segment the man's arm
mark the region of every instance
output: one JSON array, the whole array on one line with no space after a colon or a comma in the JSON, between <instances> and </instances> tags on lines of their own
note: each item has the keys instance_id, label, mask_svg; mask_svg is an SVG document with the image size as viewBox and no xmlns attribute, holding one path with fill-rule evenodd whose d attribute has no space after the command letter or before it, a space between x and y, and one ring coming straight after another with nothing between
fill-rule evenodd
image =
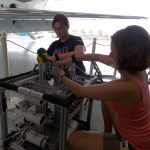
<instances>
[{"instance_id":1,"label":"man's arm","mask_svg":"<svg viewBox=\"0 0 150 150\"><path fill-rule=\"evenodd\" d=\"M70 64L71 62L71 56L74 55L76 56L83 55L85 51L85 49L84 45L76 45L74 49L75 50L67 53L64 53L60 55L58 55L58 56L60 60L64 60L69 58ZM48 54L48 59L51 61L56 61L56 60L55 56L49 55L49 52Z\"/></svg>"},{"instance_id":2,"label":"man's arm","mask_svg":"<svg viewBox=\"0 0 150 150\"><path fill-rule=\"evenodd\" d=\"M59 55L59 56L60 59L64 59L68 57L72 57L70 56L75 55L76 56L83 55L85 51L85 47L82 45L76 45L74 49L74 51L66 53Z\"/></svg>"},{"instance_id":3,"label":"man's arm","mask_svg":"<svg viewBox=\"0 0 150 150\"><path fill-rule=\"evenodd\" d=\"M109 66L112 66L112 68L114 63L113 60L112 56L113 56L112 50L110 54L110 55L94 54L84 54L85 50L85 47L82 40L79 37L79 43L76 43L74 49L74 51L66 53L59 55L59 59L63 61L58 62L61 64L68 65L70 65L72 63L72 59L71 56L74 55L75 55L75 56L77 60L90 61L98 61L105 64ZM50 55L49 57L48 55L48 58L49 60L56 61L56 60L55 56L52 56L51 57L50 53L47 54ZM54 44L52 44L49 49L48 51L51 52L50 48L51 50L53 45Z\"/></svg>"}]
</instances>

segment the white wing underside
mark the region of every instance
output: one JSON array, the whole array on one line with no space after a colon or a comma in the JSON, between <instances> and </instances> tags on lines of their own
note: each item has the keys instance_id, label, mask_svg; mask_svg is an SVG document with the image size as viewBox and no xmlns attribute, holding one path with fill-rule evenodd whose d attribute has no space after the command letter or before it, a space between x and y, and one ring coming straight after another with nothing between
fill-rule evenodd
<instances>
[{"instance_id":1,"label":"white wing underside","mask_svg":"<svg viewBox=\"0 0 150 150\"><path fill-rule=\"evenodd\" d=\"M70 12L51 11L42 10L30 9L9 9L3 8L1 9L0 10L0 31L5 31L8 33L23 32L42 31L46 31L51 30L51 23L53 18L56 14L61 13L65 14L67 17L72 18L92 19L115 19L147 19L146 17L140 16L127 16L121 15L103 14L96 14L88 13Z\"/></svg>"}]
</instances>

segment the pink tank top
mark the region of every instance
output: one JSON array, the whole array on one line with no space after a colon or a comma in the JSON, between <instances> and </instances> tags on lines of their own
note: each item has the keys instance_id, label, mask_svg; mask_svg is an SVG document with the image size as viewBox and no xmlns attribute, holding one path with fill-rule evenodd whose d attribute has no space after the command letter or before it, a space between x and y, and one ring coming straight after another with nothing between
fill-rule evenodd
<instances>
[{"instance_id":1,"label":"pink tank top","mask_svg":"<svg viewBox=\"0 0 150 150\"><path fill-rule=\"evenodd\" d=\"M129 106L124 106L118 101L113 101L112 103L112 107L115 109L117 116L116 120L117 128L122 137L126 139L131 146L132 146L134 150L150 150L150 101L149 88L140 80L132 76L131 75L131 79L136 83L139 88L141 92L142 97L142 101L140 101L137 105L128 107Z\"/></svg>"}]
</instances>

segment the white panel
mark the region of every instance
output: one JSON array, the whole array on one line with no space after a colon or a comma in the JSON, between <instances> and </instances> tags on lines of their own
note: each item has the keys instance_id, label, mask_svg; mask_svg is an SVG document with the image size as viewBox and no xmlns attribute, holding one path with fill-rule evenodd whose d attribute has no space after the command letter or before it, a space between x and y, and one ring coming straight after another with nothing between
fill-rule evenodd
<instances>
[{"instance_id":1,"label":"white panel","mask_svg":"<svg viewBox=\"0 0 150 150\"><path fill-rule=\"evenodd\" d=\"M8 33L12 33L25 32L43 31L47 31L51 30L51 21L37 20L19 20L15 21L11 20L0 20L0 31L4 31Z\"/></svg>"}]
</instances>

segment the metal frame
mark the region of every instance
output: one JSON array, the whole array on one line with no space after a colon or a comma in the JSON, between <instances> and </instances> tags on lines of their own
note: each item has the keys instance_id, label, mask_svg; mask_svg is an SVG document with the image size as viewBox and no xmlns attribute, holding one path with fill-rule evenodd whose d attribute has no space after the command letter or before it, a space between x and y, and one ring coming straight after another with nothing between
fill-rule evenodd
<instances>
[{"instance_id":1,"label":"metal frame","mask_svg":"<svg viewBox=\"0 0 150 150\"><path fill-rule=\"evenodd\" d=\"M5 141L3 142L4 139L6 139L8 135L8 130L7 119L6 106L7 108L6 104L5 89L4 91L1 87L0 90L0 122L1 120L0 124L1 130L1 135L2 133L0 140L1 140L3 141L0 141L0 149L2 149L4 147L5 143Z\"/></svg>"},{"instance_id":2,"label":"metal frame","mask_svg":"<svg viewBox=\"0 0 150 150\"><path fill-rule=\"evenodd\" d=\"M67 141L67 132L68 118L68 109L63 107L61 107L61 112L60 127L60 133L59 146L59 150L65 150L66 145Z\"/></svg>"},{"instance_id":3,"label":"metal frame","mask_svg":"<svg viewBox=\"0 0 150 150\"><path fill-rule=\"evenodd\" d=\"M22 74L16 76L8 77L0 80L0 106L5 106L2 104L6 102L5 93L6 89L18 92L19 93L25 95L27 95L29 91L30 90L30 96L34 98L39 98L48 102L61 106L61 112L60 125L60 129L59 146L59 150L65 150L66 145L67 141L67 134L68 116L68 109L71 104L73 101L74 100L70 97L75 98L73 95L73 97L71 96L63 102L67 102L65 103L64 103L60 101L64 99L63 98L61 99L60 97L56 98L54 96L42 93L36 92L36 96L34 93L31 89L29 89L20 86L16 86L16 85L12 83L15 82L21 83L22 80L30 79L32 78L33 80L34 76L37 78L37 72L30 72ZM5 109L1 107L0 109L0 113L4 115L1 116L1 120L3 123L2 127L1 125L2 135L2 140L6 139L8 136L8 129L7 122L6 109ZM87 120L85 123L89 126L90 126L92 111L93 101L89 99L89 103L87 116ZM93 77L89 84L93 84L97 78ZM59 98L60 100L57 99ZM51 100L50 98L51 96ZM56 99L53 99L54 98Z\"/></svg>"}]
</instances>

